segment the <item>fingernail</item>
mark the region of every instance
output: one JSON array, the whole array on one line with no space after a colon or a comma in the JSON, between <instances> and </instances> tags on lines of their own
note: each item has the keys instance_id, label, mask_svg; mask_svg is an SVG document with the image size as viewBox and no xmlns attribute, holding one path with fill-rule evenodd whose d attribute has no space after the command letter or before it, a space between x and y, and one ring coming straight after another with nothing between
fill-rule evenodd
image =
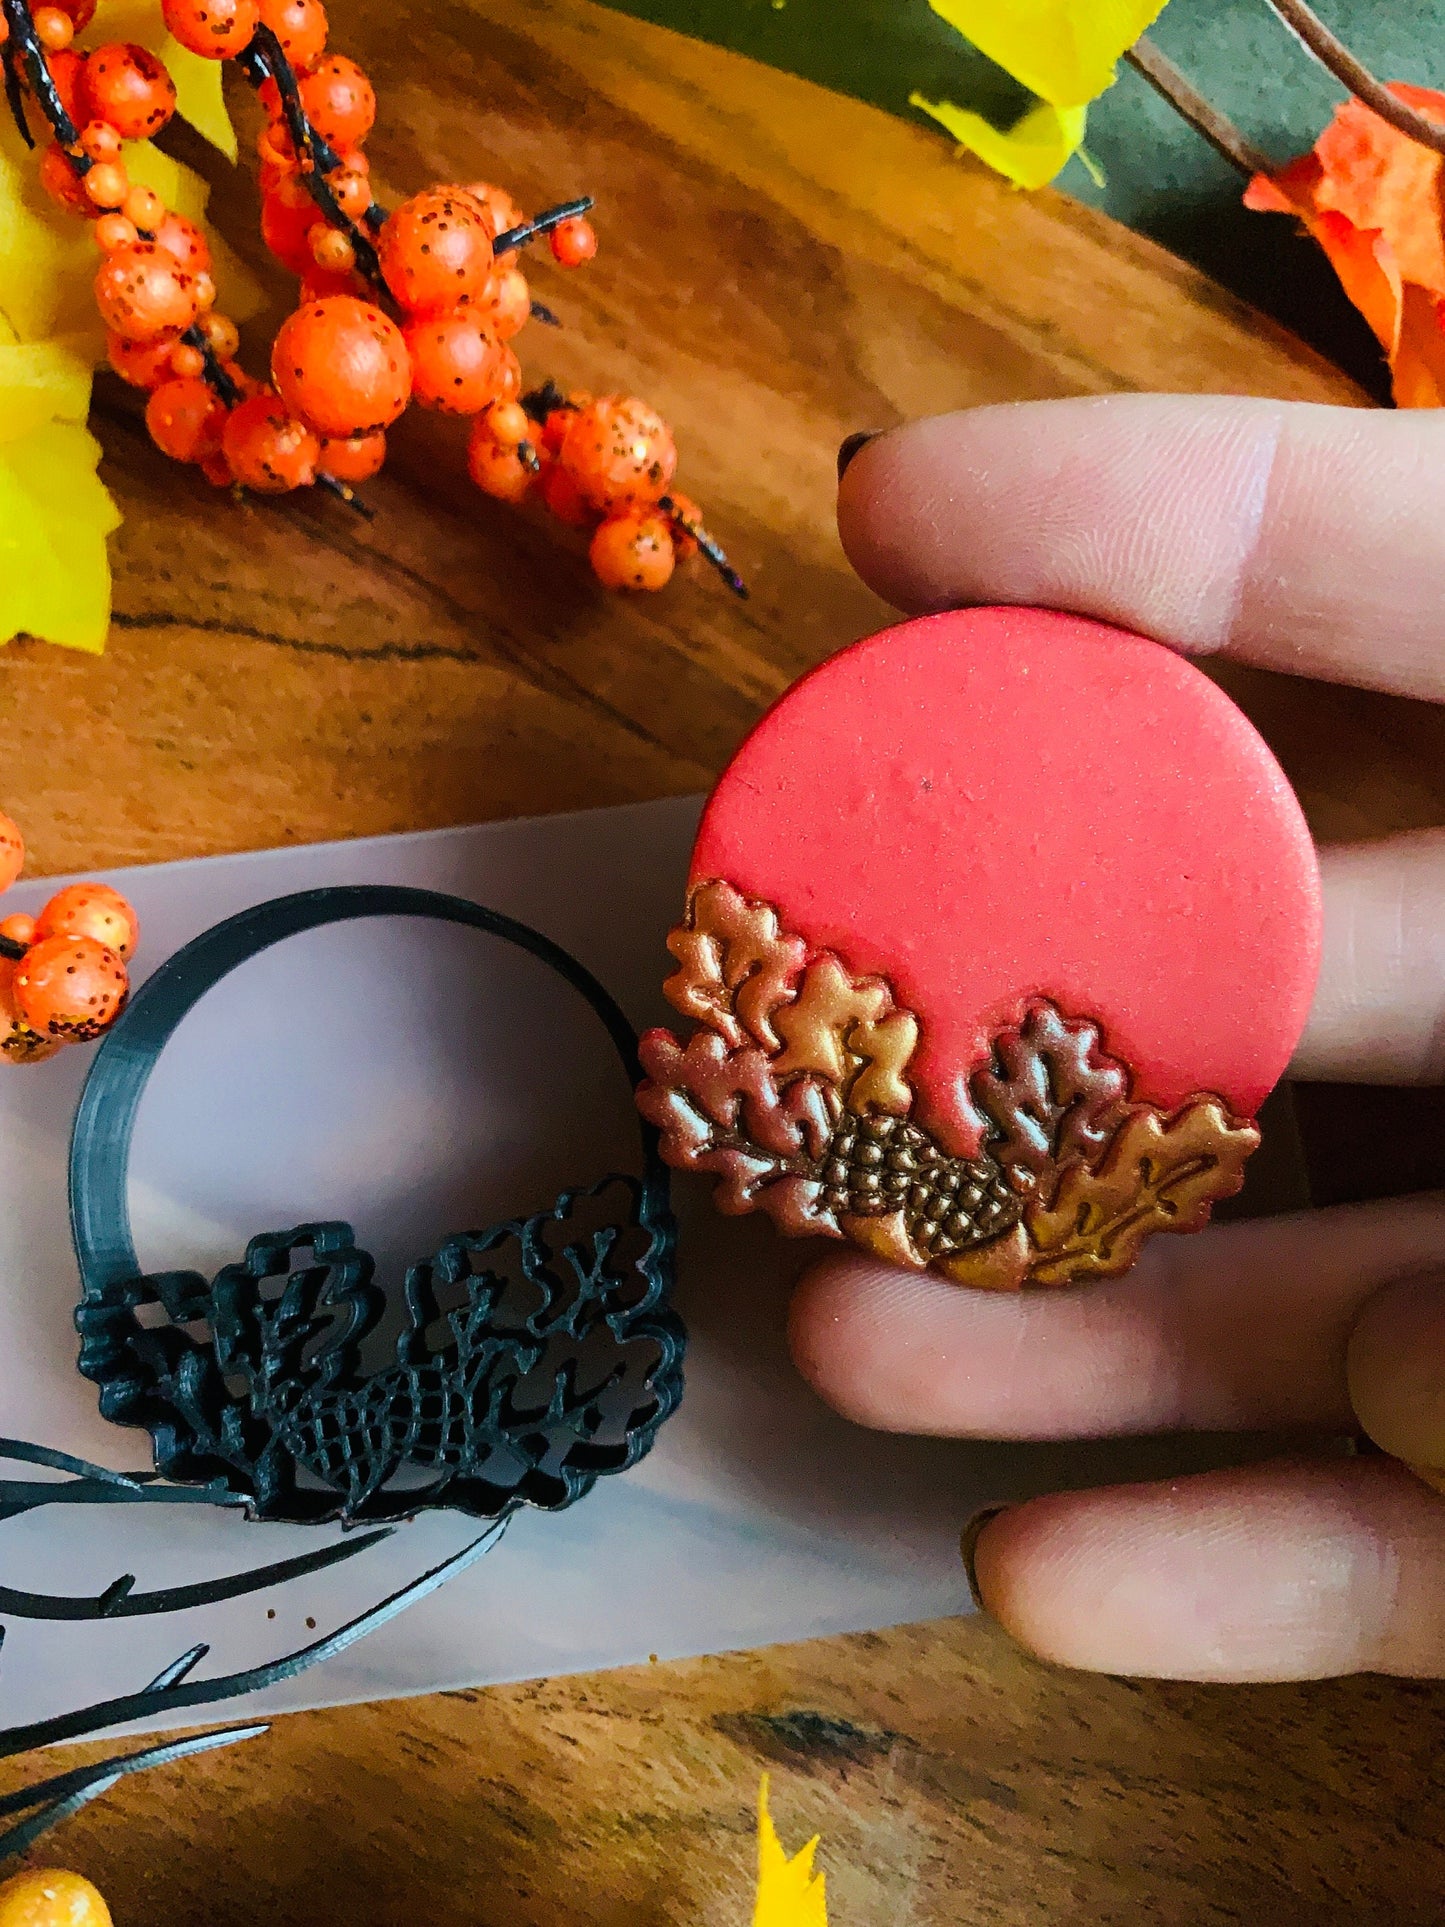
<instances>
[{"instance_id":1,"label":"fingernail","mask_svg":"<svg viewBox=\"0 0 1445 1927\"><path fill-rule=\"evenodd\" d=\"M965 1524L960 1537L960 1552L971 1597L976 1608L981 1611L987 1611L979 1587L975 1562L977 1544L982 1533L990 1522L1009 1508L1003 1504L995 1504L980 1509Z\"/></svg>"},{"instance_id":2,"label":"fingernail","mask_svg":"<svg viewBox=\"0 0 1445 1927\"><path fill-rule=\"evenodd\" d=\"M851 434L844 439L839 448L837 458L837 474L840 482L847 469L861 449L877 436L875 431L863 431Z\"/></svg>"}]
</instances>

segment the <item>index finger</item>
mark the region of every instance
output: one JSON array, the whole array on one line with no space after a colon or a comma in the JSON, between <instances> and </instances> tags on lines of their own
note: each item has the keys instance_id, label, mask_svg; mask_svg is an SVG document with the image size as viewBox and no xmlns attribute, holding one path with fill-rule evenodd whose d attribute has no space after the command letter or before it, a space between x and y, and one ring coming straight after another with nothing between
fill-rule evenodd
<instances>
[{"instance_id":1,"label":"index finger","mask_svg":"<svg viewBox=\"0 0 1445 1927\"><path fill-rule=\"evenodd\" d=\"M1445 519L1439 507L1445 424L1439 411L1387 412L1225 397L1125 395L992 406L918 422L869 440L849 462L840 485L838 523L850 560L873 589L909 612L987 603L1039 604L1113 621L1194 654L1223 653L1241 662L1434 700L1445 698L1440 608L1445 597Z\"/></svg>"}]
</instances>

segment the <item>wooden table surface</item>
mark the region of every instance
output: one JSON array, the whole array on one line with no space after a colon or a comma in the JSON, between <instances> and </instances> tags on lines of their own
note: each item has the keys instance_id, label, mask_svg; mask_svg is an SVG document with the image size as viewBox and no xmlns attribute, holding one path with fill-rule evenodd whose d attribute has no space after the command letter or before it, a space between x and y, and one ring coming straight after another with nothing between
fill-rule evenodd
<instances>
[{"instance_id":1,"label":"wooden table surface","mask_svg":"<svg viewBox=\"0 0 1445 1927\"><path fill-rule=\"evenodd\" d=\"M886 612L847 572L832 523L834 449L846 432L978 402L1135 389L1220 390L1349 403L1361 399L1340 376L1187 267L1063 198L1017 195L918 128L576 0L439 0L423 11L335 0L336 40L376 76L383 106L372 151L384 199L436 179L499 178L528 206L591 190L604 249L586 274L535 276L567 327L522 338L527 373L650 395L678 427L682 486L701 500L755 591L741 606L703 574L645 602L608 599L554 532L478 497L464 479L458 434L434 420L406 423L368 525L324 500L236 508L150 451L131 396L103 383L97 408L107 476L123 506L112 645L99 662L24 642L0 653L0 799L27 827L37 870L146 861L658 796L704 786L765 701ZM46 1851L101 1881L123 1927L629 1923L745 1923L757 1778L769 1766L786 1838L821 1828L836 1927L902 1922L1400 1922L1438 1919L1445 1688L1372 1680L1284 1688L1210 1689L1069 1676L1025 1661L986 1623L954 1622L589 1678L292 1717L257 1744L125 1784L54 1837ZM1402 701L1234 672L1226 679L1275 744L1324 839L1437 821L1445 716ZM253 177L208 161L218 225L255 261Z\"/></svg>"}]
</instances>

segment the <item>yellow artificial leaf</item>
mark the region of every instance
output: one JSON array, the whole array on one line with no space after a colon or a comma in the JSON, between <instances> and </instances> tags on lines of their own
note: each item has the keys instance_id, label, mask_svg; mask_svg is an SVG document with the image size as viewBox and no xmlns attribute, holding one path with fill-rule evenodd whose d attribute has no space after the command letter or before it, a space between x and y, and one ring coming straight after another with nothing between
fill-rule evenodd
<instances>
[{"instance_id":1,"label":"yellow artificial leaf","mask_svg":"<svg viewBox=\"0 0 1445 1927\"><path fill-rule=\"evenodd\" d=\"M167 33L158 51L176 86L178 115L234 164L238 156L237 137L223 98L223 61L208 59L183 47Z\"/></svg>"},{"instance_id":2,"label":"yellow artificial leaf","mask_svg":"<svg viewBox=\"0 0 1445 1927\"><path fill-rule=\"evenodd\" d=\"M1166 0L929 0L932 9L989 58L1042 99L1059 108L1081 107L1105 91L1115 80L1118 59L1145 32L1162 10Z\"/></svg>"},{"instance_id":3,"label":"yellow artificial leaf","mask_svg":"<svg viewBox=\"0 0 1445 1927\"><path fill-rule=\"evenodd\" d=\"M105 539L121 518L96 472L100 445L77 423L51 421L0 447L0 641L25 632L47 641L95 653L103 651L109 621L110 578Z\"/></svg>"},{"instance_id":4,"label":"yellow artificial leaf","mask_svg":"<svg viewBox=\"0 0 1445 1927\"><path fill-rule=\"evenodd\" d=\"M7 113L0 112L0 309L21 341L38 341L88 330L97 342L101 336L91 291L97 256L88 224L59 208L39 185L37 155L25 148Z\"/></svg>"},{"instance_id":5,"label":"yellow artificial leaf","mask_svg":"<svg viewBox=\"0 0 1445 1927\"><path fill-rule=\"evenodd\" d=\"M947 102L930 102L915 92L909 102L943 125L958 143L1021 188L1036 189L1054 178L1083 141L1087 114L1086 106L1056 107L1042 100L1008 131L1001 131L980 115Z\"/></svg>"},{"instance_id":6,"label":"yellow artificial leaf","mask_svg":"<svg viewBox=\"0 0 1445 1927\"><path fill-rule=\"evenodd\" d=\"M816 1837L790 1859L784 1852L770 1815L768 1804L769 1780L763 1775L759 1798L759 1869L753 1927L827 1927L824 1875L813 1872L813 1859L818 1842Z\"/></svg>"},{"instance_id":7,"label":"yellow artificial leaf","mask_svg":"<svg viewBox=\"0 0 1445 1927\"><path fill-rule=\"evenodd\" d=\"M87 363L73 347L59 341L29 344L0 343L0 446L24 437L49 421L84 422L89 407L91 376Z\"/></svg>"}]
</instances>

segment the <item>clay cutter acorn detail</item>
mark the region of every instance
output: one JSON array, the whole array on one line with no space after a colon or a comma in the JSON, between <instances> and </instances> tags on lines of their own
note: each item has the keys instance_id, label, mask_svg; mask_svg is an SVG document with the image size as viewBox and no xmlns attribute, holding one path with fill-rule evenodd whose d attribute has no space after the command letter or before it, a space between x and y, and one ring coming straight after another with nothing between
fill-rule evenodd
<instances>
[{"instance_id":1,"label":"clay cutter acorn detail","mask_svg":"<svg viewBox=\"0 0 1445 1927\"><path fill-rule=\"evenodd\" d=\"M684 919L667 940L677 964L664 989L691 1032L651 1031L642 1039L639 1105L673 1166L712 1175L721 1211L766 1211L784 1233L846 1238L887 1260L993 1290L1061 1285L1125 1272L1152 1232L1202 1229L1214 1202L1237 1191L1259 1134L1254 1115L1285 1069L1307 1015L1320 959L1321 903L1317 861L1297 799L1254 726L1206 675L1160 645L1093 621L1032 609L981 609L909 621L840 652L789 690L748 736L711 793L695 843Z\"/></svg>"}]
</instances>

